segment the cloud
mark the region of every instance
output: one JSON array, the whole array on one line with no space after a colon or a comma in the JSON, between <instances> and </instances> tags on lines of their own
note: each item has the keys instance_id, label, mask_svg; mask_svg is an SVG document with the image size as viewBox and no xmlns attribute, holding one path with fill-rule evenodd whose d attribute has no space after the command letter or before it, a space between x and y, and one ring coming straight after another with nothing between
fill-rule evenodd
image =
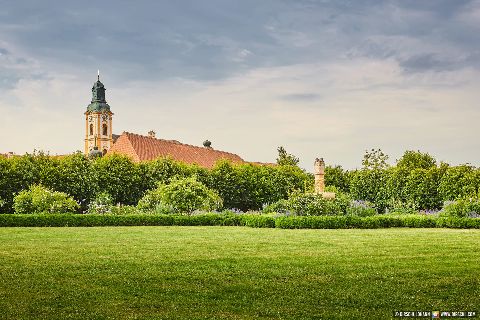
<instances>
[{"instance_id":1,"label":"cloud","mask_svg":"<svg viewBox=\"0 0 480 320\"><path fill-rule=\"evenodd\" d=\"M296 101L305 102L316 101L320 99L322 97L321 96L315 93L298 93L294 94L289 94L280 96L281 99L289 101Z\"/></svg>"},{"instance_id":2,"label":"cloud","mask_svg":"<svg viewBox=\"0 0 480 320\"><path fill-rule=\"evenodd\" d=\"M0 110L4 116L0 120L0 135L16 137L3 140L0 152L11 150L23 153L36 147L60 153L83 148L83 113L90 98L90 89L99 67L107 90L107 98L115 114L114 131L127 130L141 133L153 129L162 137L198 144L208 138L218 148L238 153L249 160L272 161L276 158L276 146L282 145L302 159L302 165L310 170L312 158L323 156L331 162L353 167L359 165L364 148L381 147L397 159L406 148L428 151L450 161L471 161L480 157L475 136L480 65L480 27L478 23L480 1L276 1L183 0L174 2L101 1L90 7L81 2L29 1L5 3L0 12Z\"/></svg>"}]
</instances>

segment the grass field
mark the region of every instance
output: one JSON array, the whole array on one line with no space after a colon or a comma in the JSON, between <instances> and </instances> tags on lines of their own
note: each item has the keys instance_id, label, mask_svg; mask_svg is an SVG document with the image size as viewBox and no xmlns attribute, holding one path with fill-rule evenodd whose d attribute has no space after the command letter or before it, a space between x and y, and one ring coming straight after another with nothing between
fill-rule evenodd
<instances>
[{"instance_id":1,"label":"grass field","mask_svg":"<svg viewBox=\"0 0 480 320\"><path fill-rule=\"evenodd\" d=\"M480 305L480 230L442 229L309 230L254 229L243 227L101 227L97 228L0 228L0 317L7 319L290 319L390 319L394 310L447 310L454 311L477 310Z\"/></svg>"}]
</instances>

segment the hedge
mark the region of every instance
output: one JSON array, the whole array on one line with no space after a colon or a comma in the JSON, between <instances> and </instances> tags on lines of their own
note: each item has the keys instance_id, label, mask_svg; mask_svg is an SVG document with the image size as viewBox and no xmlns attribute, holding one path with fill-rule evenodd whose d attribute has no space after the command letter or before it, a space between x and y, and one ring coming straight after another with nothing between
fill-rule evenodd
<instances>
[{"instance_id":1,"label":"hedge","mask_svg":"<svg viewBox=\"0 0 480 320\"><path fill-rule=\"evenodd\" d=\"M449 218L414 215L394 216L382 215L367 217L343 216L286 216L276 217L254 214L225 214L208 213L197 215L164 215L142 214L129 215L59 214L4 214L0 215L0 227L82 227L105 226L240 226L291 229L337 229L356 228L369 229L399 227L422 228L463 228L480 229L480 218Z\"/></svg>"}]
</instances>

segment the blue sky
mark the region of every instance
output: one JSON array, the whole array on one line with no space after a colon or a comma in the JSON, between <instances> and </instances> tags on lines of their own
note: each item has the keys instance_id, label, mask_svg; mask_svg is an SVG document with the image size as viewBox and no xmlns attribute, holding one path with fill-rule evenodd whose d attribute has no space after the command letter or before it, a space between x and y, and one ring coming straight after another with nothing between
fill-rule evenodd
<instances>
[{"instance_id":1,"label":"blue sky","mask_svg":"<svg viewBox=\"0 0 480 320\"><path fill-rule=\"evenodd\" d=\"M24 153L39 149L61 154L83 149L84 129L84 112L90 100L90 90L99 68L107 91L107 99L114 113L114 132L126 131L145 134L153 128L159 137L199 145L208 138L214 148L237 153L246 160L275 162L277 146L281 145L301 159L301 165L310 171L315 157L324 157L327 163L352 168L360 166L364 150L379 147L390 155L392 164L406 150L421 150L451 164L470 163L480 166L480 143L478 137L480 74L480 1L413 1L319 1L307 0L293 1L207 0L203 1L103 1L99 2L33 1L0 1L0 129L0 152Z\"/></svg>"}]
</instances>

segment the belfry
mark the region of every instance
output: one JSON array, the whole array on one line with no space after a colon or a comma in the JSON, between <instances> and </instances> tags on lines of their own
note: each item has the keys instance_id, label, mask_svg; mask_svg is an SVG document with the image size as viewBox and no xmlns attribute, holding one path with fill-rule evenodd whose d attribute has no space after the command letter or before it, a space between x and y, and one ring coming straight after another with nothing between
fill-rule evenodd
<instances>
[{"instance_id":1,"label":"belfry","mask_svg":"<svg viewBox=\"0 0 480 320\"><path fill-rule=\"evenodd\" d=\"M113 144L112 133L112 118L113 114L110 109L110 107L107 103L105 97L105 88L99 78L99 71L98 73L97 79L92 88L92 99L90 104L89 104L85 113L86 126L85 147L85 154L89 154L94 149L102 152L102 154L106 154Z\"/></svg>"}]
</instances>

